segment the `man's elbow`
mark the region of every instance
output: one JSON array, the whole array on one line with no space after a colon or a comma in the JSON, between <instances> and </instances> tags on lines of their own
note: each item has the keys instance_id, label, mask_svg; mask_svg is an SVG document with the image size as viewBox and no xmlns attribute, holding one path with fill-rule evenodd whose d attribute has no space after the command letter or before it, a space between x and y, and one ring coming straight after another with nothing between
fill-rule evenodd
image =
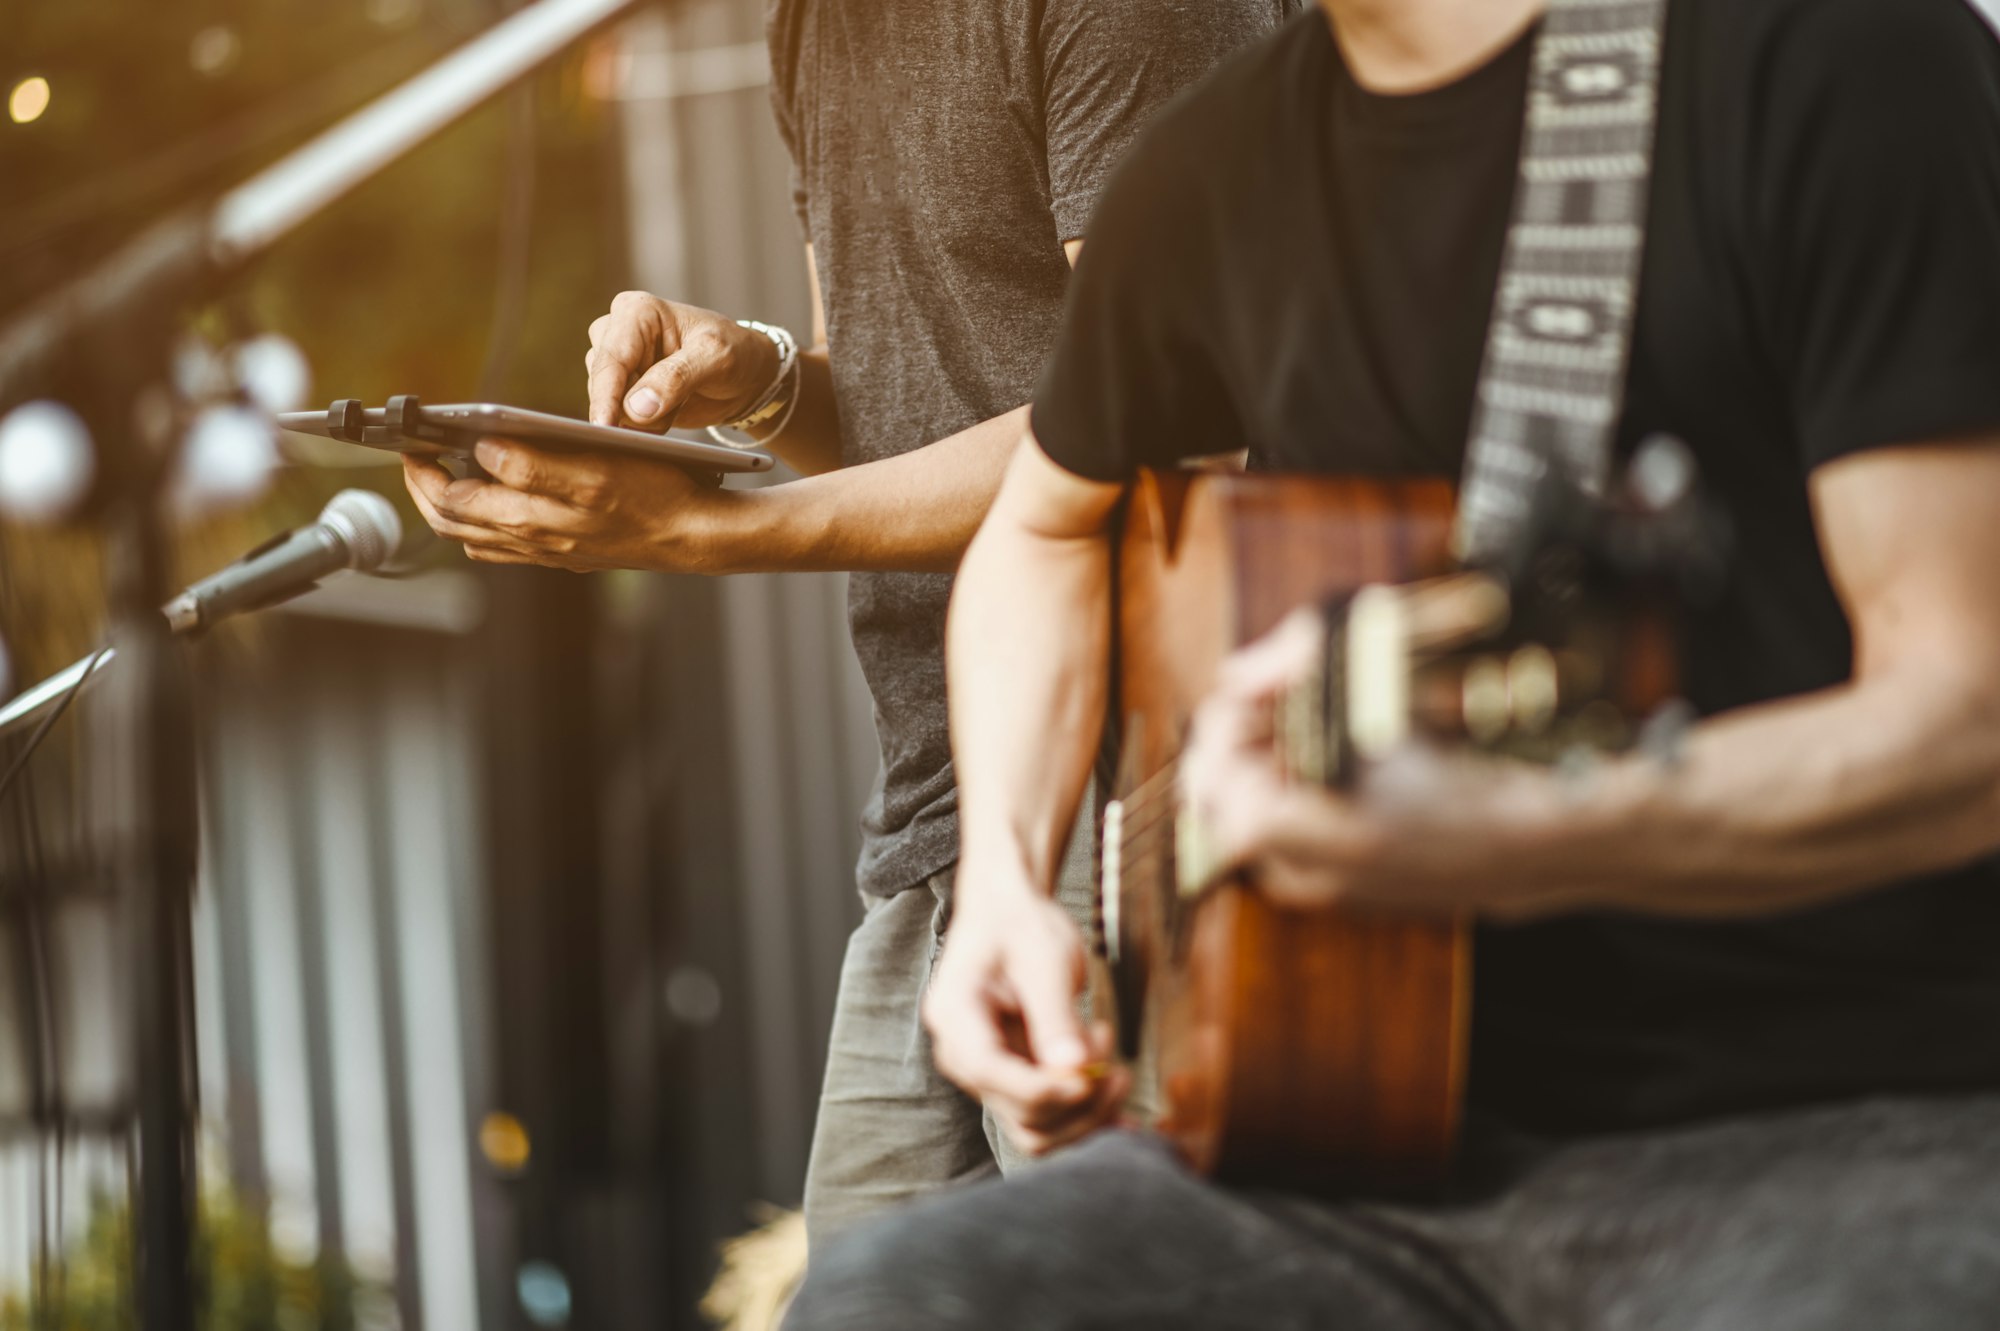
<instances>
[{"instance_id":1,"label":"man's elbow","mask_svg":"<svg viewBox=\"0 0 2000 1331\"><path fill-rule=\"evenodd\" d=\"M1108 533L1124 487L1116 483L1089 479L1060 465L1045 452L1031 430L1024 430L1009 465L988 521L1011 529L1026 541L1057 547L1101 541Z\"/></svg>"},{"instance_id":2,"label":"man's elbow","mask_svg":"<svg viewBox=\"0 0 2000 1331\"><path fill-rule=\"evenodd\" d=\"M1919 854L1931 861L1925 868L1945 868L2000 852L2000 692L1982 672L1955 671L1957 678L1948 683L1932 678L1923 736L1911 759L1922 802L1928 804L1931 817L1916 820L1926 825ZM1912 681L1903 687L1923 687Z\"/></svg>"},{"instance_id":3,"label":"man's elbow","mask_svg":"<svg viewBox=\"0 0 2000 1331\"><path fill-rule=\"evenodd\" d=\"M1973 749L1971 760L1973 801L1976 811L1970 836L1975 842L1973 854L1989 854L2000 852L2000 691L1989 676L1971 689L1963 706L1962 718Z\"/></svg>"}]
</instances>

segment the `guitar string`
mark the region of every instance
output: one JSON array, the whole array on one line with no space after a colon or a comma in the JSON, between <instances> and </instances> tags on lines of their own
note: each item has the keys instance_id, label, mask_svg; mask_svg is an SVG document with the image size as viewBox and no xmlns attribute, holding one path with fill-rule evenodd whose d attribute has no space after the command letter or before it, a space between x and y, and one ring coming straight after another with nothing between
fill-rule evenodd
<instances>
[{"instance_id":1,"label":"guitar string","mask_svg":"<svg viewBox=\"0 0 2000 1331\"><path fill-rule=\"evenodd\" d=\"M1150 799L1156 796L1162 783L1170 783L1176 778L1178 771L1178 760L1168 762L1120 800L1127 809L1141 807Z\"/></svg>"},{"instance_id":2,"label":"guitar string","mask_svg":"<svg viewBox=\"0 0 2000 1331\"><path fill-rule=\"evenodd\" d=\"M1153 828L1145 835L1132 838L1122 843L1122 853L1129 859L1133 856L1170 848L1174 844L1176 828L1172 822Z\"/></svg>"},{"instance_id":3,"label":"guitar string","mask_svg":"<svg viewBox=\"0 0 2000 1331\"><path fill-rule=\"evenodd\" d=\"M1136 805L1125 805L1123 824L1127 834L1132 835L1142 828L1153 825L1162 817L1169 815L1179 807L1177 799L1169 799L1168 795L1177 795L1178 791L1164 791Z\"/></svg>"}]
</instances>

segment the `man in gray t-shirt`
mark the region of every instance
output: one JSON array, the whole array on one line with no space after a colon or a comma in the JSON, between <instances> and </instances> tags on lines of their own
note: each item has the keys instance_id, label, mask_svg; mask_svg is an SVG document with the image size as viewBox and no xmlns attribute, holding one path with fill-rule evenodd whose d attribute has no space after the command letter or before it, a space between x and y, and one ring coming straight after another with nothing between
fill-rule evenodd
<instances>
[{"instance_id":1,"label":"man in gray t-shirt","mask_svg":"<svg viewBox=\"0 0 2000 1331\"><path fill-rule=\"evenodd\" d=\"M884 773L865 813L859 884L870 905L844 967L806 1201L814 1233L993 1162L978 1108L934 1073L916 1010L948 911L950 874L957 856L957 801L946 728L941 638L952 570L987 507L1025 421L1025 404L1059 323L1068 272L1099 186L1149 115L1246 41L1274 29L1294 0L774 0L768 18L775 114L795 162L795 193L817 294L812 342L643 293L623 293L591 328L591 419L643 427L737 425L804 474L799 482L760 491L703 490L676 469L635 459L554 457L505 440L480 446L491 481L453 481L433 464L410 462L409 489L432 526L482 561L715 572L788 569L852 571L850 615L855 647L875 698ZM1087 857L1076 857L1069 894L1085 900Z\"/></svg>"}]
</instances>

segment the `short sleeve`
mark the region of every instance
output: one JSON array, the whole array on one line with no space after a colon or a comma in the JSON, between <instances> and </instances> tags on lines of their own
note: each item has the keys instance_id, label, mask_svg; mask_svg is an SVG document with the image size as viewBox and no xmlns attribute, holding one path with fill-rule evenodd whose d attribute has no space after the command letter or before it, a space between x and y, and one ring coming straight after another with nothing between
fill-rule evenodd
<instances>
[{"instance_id":1,"label":"short sleeve","mask_svg":"<svg viewBox=\"0 0 2000 1331\"><path fill-rule=\"evenodd\" d=\"M1031 406L1031 428L1043 452L1064 468L1087 479L1122 482L1141 466L1171 466L1184 458L1239 448L1246 439L1213 348L1206 282L1227 280L1213 260L1204 195L1184 177L1187 147L1172 114L1137 145L1110 180L1069 288L1063 324Z\"/></svg>"},{"instance_id":2,"label":"short sleeve","mask_svg":"<svg viewBox=\"0 0 2000 1331\"><path fill-rule=\"evenodd\" d=\"M1229 54L1277 28L1289 5L1288 0L1047 0L1040 17L1039 45L1043 69L1043 99L1051 207L1061 241L1082 237L1098 193L1114 164L1146 122L1179 93L1200 80Z\"/></svg>"},{"instance_id":3,"label":"short sleeve","mask_svg":"<svg viewBox=\"0 0 2000 1331\"><path fill-rule=\"evenodd\" d=\"M1812 466L1861 449L2000 429L2000 51L1991 32L1962 0L1827 0L1799 8L1774 48L1750 124L1754 237L1747 267L1790 390L1805 464Z\"/></svg>"}]
</instances>

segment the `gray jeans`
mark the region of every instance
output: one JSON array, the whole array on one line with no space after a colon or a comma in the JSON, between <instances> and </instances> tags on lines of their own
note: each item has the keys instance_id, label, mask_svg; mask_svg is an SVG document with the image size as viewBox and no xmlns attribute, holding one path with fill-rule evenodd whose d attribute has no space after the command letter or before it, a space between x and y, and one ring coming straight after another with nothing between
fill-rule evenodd
<instances>
[{"instance_id":1,"label":"gray jeans","mask_svg":"<svg viewBox=\"0 0 2000 1331\"><path fill-rule=\"evenodd\" d=\"M953 870L947 870L920 887L867 901L865 917L850 938L840 977L823 1086L804 1192L809 1243L816 1244L858 1220L943 1186L993 1172L1013 1173L1024 1161L978 1104L936 1071L919 1009L950 918ZM1090 924L1094 889L1088 813L1071 839L1059 881L1058 896L1081 928Z\"/></svg>"},{"instance_id":2,"label":"gray jeans","mask_svg":"<svg viewBox=\"0 0 2000 1331\"><path fill-rule=\"evenodd\" d=\"M1218 1188L1190 1175L1155 1138L1108 1132L1016 1181L968 1186L853 1232L816 1257L786 1331L899 1331L903 1328L1229 1328L1394 1331L1963 1331L2000 1326L2000 1095L1870 1100L1564 1144L1491 1142L1463 1195L1429 1206L1330 1201Z\"/></svg>"}]
</instances>

